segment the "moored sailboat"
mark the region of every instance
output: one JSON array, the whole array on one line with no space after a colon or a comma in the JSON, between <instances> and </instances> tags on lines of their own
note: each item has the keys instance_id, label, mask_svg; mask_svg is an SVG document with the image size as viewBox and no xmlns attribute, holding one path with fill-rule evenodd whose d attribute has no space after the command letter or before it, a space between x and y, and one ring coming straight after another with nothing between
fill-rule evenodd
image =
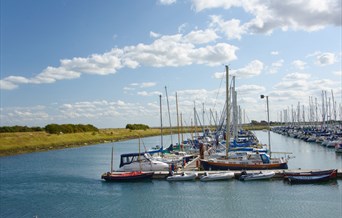
<instances>
[{"instance_id":1,"label":"moored sailboat","mask_svg":"<svg viewBox=\"0 0 342 218\"><path fill-rule=\"evenodd\" d=\"M275 169L287 169L288 167L286 158L272 158L268 155L264 153L257 152L252 155L235 158L232 158L228 155L230 143L227 143L226 144L226 153L225 157L217 158L210 158L210 157L206 159L202 156L200 160L201 168L205 170L252 170ZM230 142L230 106L229 83L229 70L227 65L226 67L226 127L226 141ZM269 146L270 148L270 141Z\"/></svg>"},{"instance_id":2,"label":"moored sailboat","mask_svg":"<svg viewBox=\"0 0 342 218\"><path fill-rule=\"evenodd\" d=\"M112 146L111 161L111 168L110 172L104 173L101 175L101 179L104 179L105 181L114 182L133 181L139 181L149 179L151 179L155 172L131 171L133 172L117 172L113 171L113 148Z\"/></svg>"}]
</instances>

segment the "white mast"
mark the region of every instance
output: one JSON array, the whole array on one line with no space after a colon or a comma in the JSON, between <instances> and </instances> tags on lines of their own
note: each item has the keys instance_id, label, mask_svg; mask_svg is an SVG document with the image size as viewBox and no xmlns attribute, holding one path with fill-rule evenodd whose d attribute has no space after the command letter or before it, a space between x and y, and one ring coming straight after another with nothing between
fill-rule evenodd
<instances>
[{"instance_id":1,"label":"white mast","mask_svg":"<svg viewBox=\"0 0 342 218\"><path fill-rule=\"evenodd\" d=\"M170 128L171 144L173 144L172 131L171 117L170 112L169 102L168 98L167 87L165 86L166 97L167 101L168 111L169 118Z\"/></svg>"},{"instance_id":2,"label":"white mast","mask_svg":"<svg viewBox=\"0 0 342 218\"><path fill-rule=\"evenodd\" d=\"M161 101L162 95L159 95L160 101L160 116L161 130L161 147L163 147L163 129L162 114L162 105Z\"/></svg>"},{"instance_id":3,"label":"white mast","mask_svg":"<svg viewBox=\"0 0 342 218\"><path fill-rule=\"evenodd\" d=\"M226 64L225 68L226 66L226 114L227 112L226 117L226 158L228 158L228 154L230 142L230 111L229 102L230 100L229 95L230 97L229 88L229 68Z\"/></svg>"}]
</instances>

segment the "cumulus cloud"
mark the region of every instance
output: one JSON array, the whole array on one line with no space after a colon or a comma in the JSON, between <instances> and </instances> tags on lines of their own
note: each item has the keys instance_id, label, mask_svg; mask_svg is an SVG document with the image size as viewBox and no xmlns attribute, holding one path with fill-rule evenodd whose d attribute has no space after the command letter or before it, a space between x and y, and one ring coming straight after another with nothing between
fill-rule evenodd
<instances>
[{"instance_id":1,"label":"cumulus cloud","mask_svg":"<svg viewBox=\"0 0 342 218\"><path fill-rule=\"evenodd\" d=\"M257 60L254 60L251 62L246 66L242 68L235 70L230 71L233 73L230 75L234 75L238 77L239 78L247 78L255 76L260 75L260 74L264 67L264 65L261 61Z\"/></svg>"},{"instance_id":2,"label":"cumulus cloud","mask_svg":"<svg viewBox=\"0 0 342 218\"><path fill-rule=\"evenodd\" d=\"M277 51L273 51L272 50L271 55L279 55L279 52Z\"/></svg>"},{"instance_id":3,"label":"cumulus cloud","mask_svg":"<svg viewBox=\"0 0 342 218\"><path fill-rule=\"evenodd\" d=\"M215 31L211 29L208 29L204 30L200 30L192 31L186 35L185 35L184 39L189 42L195 44L199 44L208 43L214 41L219 38Z\"/></svg>"},{"instance_id":4,"label":"cumulus cloud","mask_svg":"<svg viewBox=\"0 0 342 218\"><path fill-rule=\"evenodd\" d=\"M159 0L159 3L163 5L170 5L176 3L177 0Z\"/></svg>"},{"instance_id":5,"label":"cumulus cloud","mask_svg":"<svg viewBox=\"0 0 342 218\"><path fill-rule=\"evenodd\" d=\"M64 59L60 61L60 66L56 67L49 66L36 76L31 78L12 76L6 77L0 80L0 88L9 90L17 88L21 84L34 83L32 84L53 83L59 80L79 78L83 74L90 74L103 75L114 74L119 70L125 67L134 69L141 66L158 67L174 67L185 66L195 64L201 64L211 66L219 65L237 59L235 52L239 49L235 46L225 43L219 43L211 45L196 46L200 44L206 44L215 41L218 37L214 30L208 29L206 30L199 30L193 31L185 35L181 34L160 36L154 40L151 44L145 44L141 43L134 46L126 46L122 48L114 48L108 52L101 54L93 54L88 57L75 57L71 59ZM157 37L158 34L151 32L152 36Z\"/></svg>"},{"instance_id":6,"label":"cumulus cloud","mask_svg":"<svg viewBox=\"0 0 342 218\"><path fill-rule=\"evenodd\" d=\"M216 30L224 33L228 39L241 39L241 36L246 33L246 31L245 27L240 25L240 20L234 19L228 21L224 21L221 16L219 16L213 15L212 17L211 15L211 20L210 27L215 28Z\"/></svg>"},{"instance_id":7,"label":"cumulus cloud","mask_svg":"<svg viewBox=\"0 0 342 218\"><path fill-rule=\"evenodd\" d=\"M269 72L270 74L274 74L278 72L279 69L283 66L284 60L282 59L279 60L271 64L271 66L269 68Z\"/></svg>"},{"instance_id":8,"label":"cumulus cloud","mask_svg":"<svg viewBox=\"0 0 342 218\"><path fill-rule=\"evenodd\" d=\"M295 68L303 70L301 69L305 69L306 65L306 62L300 60L296 60L292 62L292 64Z\"/></svg>"},{"instance_id":9,"label":"cumulus cloud","mask_svg":"<svg viewBox=\"0 0 342 218\"><path fill-rule=\"evenodd\" d=\"M318 53L316 56L316 62L314 62L318 65L323 66L333 64L336 62L336 58L335 54L327 52L325 53Z\"/></svg>"},{"instance_id":10,"label":"cumulus cloud","mask_svg":"<svg viewBox=\"0 0 342 218\"><path fill-rule=\"evenodd\" d=\"M264 65L261 61L257 60L253 60L244 67L234 70L230 70L230 75L235 76L238 78L248 78L256 76L260 74L264 67ZM214 78L219 79L223 78L225 76L225 72L215 72L213 76Z\"/></svg>"},{"instance_id":11,"label":"cumulus cloud","mask_svg":"<svg viewBox=\"0 0 342 218\"><path fill-rule=\"evenodd\" d=\"M136 93L141 96L157 96L162 95L162 93L158 91L149 92L145 91L141 91Z\"/></svg>"},{"instance_id":12,"label":"cumulus cloud","mask_svg":"<svg viewBox=\"0 0 342 218\"><path fill-rule=\"evenodd\" d=\"M287 81L300 80L308 80L311 76L310 74L304 73L290 73L286 75L284 75L286 76L282 79Z\"/></svg>"},{"instance_id":13,"label":"cumulus cloud","mask_svg":"<svg viewBox=\"0 0 342 218\"><path fill-rule=\"evenodd\" d=\"M315 31L323 28L329 25L337 26L341 26L341 0L335 0L326 1L312 0L283 1L273 0L268 1L258 0L251 1L249 0L214 0L210 1L204 0L192 0L192 8L198 12L208 9L219 8L229 9L233 7L239 7L254 17L245 23L241 24L239 20L234 19L227 21L220 20L212 22L220 27L225 28L229 27L234 33L226 36L229 38L240 38L242 33L263 33L270 34L273 30L278 28L283 31L294 30ZM224 28L222 31L226 31Z\"/></svg>"},{"instance_id":14,"label":"cumulus cloud","mask_svg":"<svg viewBox=\"0 0 342 218\"><path fill-rule=\"evenodd\" d=\"M236 90L239 94L240 95L246 95L250 96L251 95L255 95L255 93L261 93L265 91L265 87L257 85L242 85L238 87L237 86Z\"/></svg>"},{"instance_id":15,"label":"cumulus cloud","mask_svg":"<svg viewBox=\"0 0 342 218\"><path fill-rule=\"evenodd\" d=\"M334 90L340 86L340 81L335 81L328 79L312 79L310 74L306 73L289 73L283 77L281 82L277 83L274 87L275 90L272 92L273 94L278 93L279 94L275 96L281 95L286 100L292 97L298 101L302 101L307 99L307 97L311 95L315 95L317 91L325 90L328 87ZM292 93L288 97L284 96L284 92L285 94Z\"/></svg>"}]
</instances>

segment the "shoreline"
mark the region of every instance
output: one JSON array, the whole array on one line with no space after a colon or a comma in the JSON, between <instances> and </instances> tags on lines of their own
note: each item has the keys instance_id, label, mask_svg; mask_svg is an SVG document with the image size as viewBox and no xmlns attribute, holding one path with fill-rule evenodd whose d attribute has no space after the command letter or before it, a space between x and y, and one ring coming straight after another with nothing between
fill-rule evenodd
<instances>
[{"instance_id":1,"label":"shoreline","mask_svg":"<svg viewBox=\"0 0 342 218\"><path fill-rule=\"evenodd\" d=\"M101 129L97 132L70 133L66 134L50 134L42 131L40 132L24 132L4 133L0 133L0 157L11 156L36 152L41 152L60 149L80 147L99 144L102 143L122 141L127 140L148 137L161 135L161 128L152 128L145 130L132 130L121 128L109 128L107 129ZM178 133L178 128L163 128L163 135L174 134ZM195 129L192 127L184 127L182 133L202 132L200 128ZM255 126L244 129L255 130L261 130L268 127L262 126Z\"/></svg>"},{"instance_id":2,"label":"shoreline","mask_svg":"<svg viewBox=\"0 0 342 218\"><path fill-rule=\"evenodd\" d=\"M51 134L44 132L0 133L0 157L11 156L22 154L69 148L88 146L104 143L120 141L153 136L160 135L160 129L153 128L155 129L141 130L115 129L100 129L99 132L70 133L66 134Z\"/></svg>"}]
</instances>

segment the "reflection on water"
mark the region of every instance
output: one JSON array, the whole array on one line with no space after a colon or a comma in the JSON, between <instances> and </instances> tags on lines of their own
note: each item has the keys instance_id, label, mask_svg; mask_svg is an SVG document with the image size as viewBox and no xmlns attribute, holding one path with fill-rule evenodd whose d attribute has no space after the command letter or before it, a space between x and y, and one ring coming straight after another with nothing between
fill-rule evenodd
<instances>
[{"instance_id":1,"label":"reflection on water","mask_svg":"<svg viewBox=\"0 0 342 218\"><path fill-rule=\"evenodd\" d=\"M342 181L338 180L322 184L291 185L281 180L243 182L236 180L203 183L199 181L191 182L169 182L161 180L155 180L139 183L108 183L101 181L100 177L102 173L109 170L111 148L114 144L115 166L118 167L120 153L138 152L138 140L130 140L125 142L111 143L85 147L13 156L0 158L1 167L0 192L1 196L0 217L118 217L287 217L340 217L342 213ZM338 168L342 169L342 156L337 154L331 149L278 135L272 133L272 151L291 151L296 158L290 160L289 168ZM142 140L147 149L160 143L160 137L150 137ZM267 143L267 132L256 132L258 137L263 143Z\"/></svg>"}]
</instances>

